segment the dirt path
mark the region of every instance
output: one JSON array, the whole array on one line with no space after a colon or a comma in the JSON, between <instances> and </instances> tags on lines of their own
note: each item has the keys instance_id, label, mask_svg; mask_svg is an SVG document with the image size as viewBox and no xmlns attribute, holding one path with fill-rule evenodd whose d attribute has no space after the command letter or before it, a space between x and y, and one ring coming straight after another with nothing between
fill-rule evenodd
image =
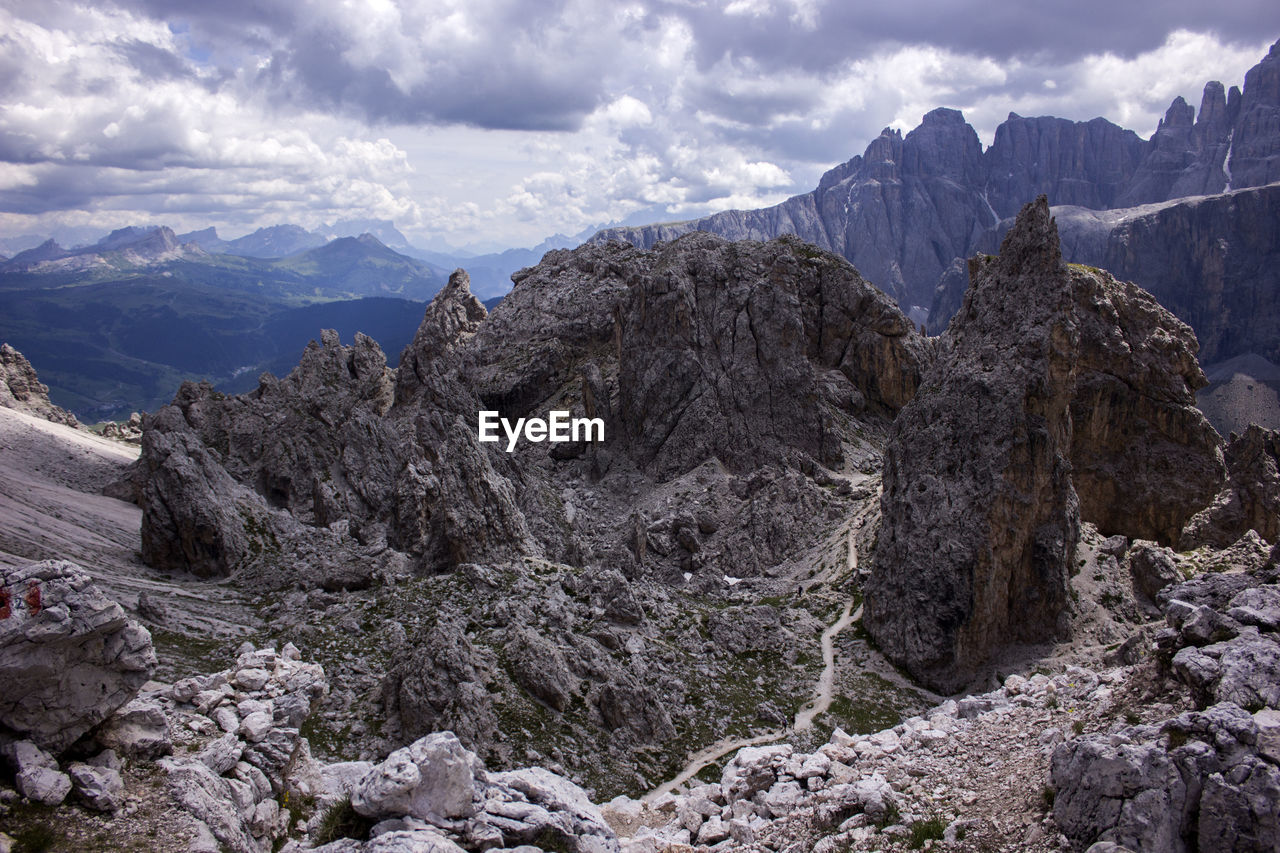
<instances>
[{"instance_id":1,"label":"dirt path","mask_svg":"<svg viewBox=\"0 0 1280 853\"><path fill-rule=\"evenodd\" d=\"M641 799L649 803L663 794L674 790L723 757L745 747L778 741L811 727L815 718L828 710L833 699L836 668L835 639L844 630L861 619L862 606L853 609L856 598L846 600L839 616L822 633L820 641L823 658L823 668L814 687L812 698L804 704L797 713L791 726L747 738L725 738L701 749L691 755L683 769L675 776L645 794ZM845 571L854 573L858 566L856 534L858 523L870 510L865 506L850 519L846 536L847 552ZM810 584L829 583L839 571L833 566L812 580Z\"/></svg>"}]
</instances>

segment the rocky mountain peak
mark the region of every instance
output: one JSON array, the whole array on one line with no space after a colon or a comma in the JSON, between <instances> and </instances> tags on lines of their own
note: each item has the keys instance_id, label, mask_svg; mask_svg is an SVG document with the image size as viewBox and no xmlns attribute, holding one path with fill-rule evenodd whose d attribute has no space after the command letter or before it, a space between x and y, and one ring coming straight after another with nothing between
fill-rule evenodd
<instances>
[{"instance_id":1,"label":"rocky mountain peak","mask_svg":"<svg viewBox=\"0 0 1280 853\"><path fill-rule=\"evenodd\" d=\"M1192 127L1195 121L1195 109L1188 104L1183 96L1179 95L1173 100L1164 117L1158 124L1157 133L1163 128L1182 127Z\"/></svg>"},{"instance_id":2,"label":"rocky mountain peak","mask_svg":"<svg viewBox=\"0 0 1280 853\"><path fill-rule=\"evenodd\" d=\"M969 264L970 284L963 305L943 339L941 355L925 375L917 394L895 420L886 451L881 526L865 600L865 623L885 653L937 690L952 691L973 679L994 649L1010 642L1044 642L1061 635L1080 521L1094 521L1105 533L1174 541L1190 516L1213 496L1224 476L1217 436L1194 405L1193 389L1203 378L1194 362L1195 340L1189 329L1136 286L1118 282L1102 271L1065 265L1046 197L1024 206L996 257L979 256Z\"/></svg>"},{"instance_id":3,"label":"rocky mountain peak","mask_svg":"<svg viewBox=\"0 0 1280 853\"><path fill-rule=\"evenodd\" d=\"M432 370L438 371L440 365L434 363L445 353L474 335L487 315L487 310L477 297L471 293L469 276L465 270L457 269L451 274L445 287L434 297L425 310L423 319L413 340L401 355L398 387L401 394L411 394L411 377L415 377L421 384Z\"/></svg>"},{"instance_id":4,"label":"rocky mountain peak","mask_svg":"<svg viewBox=\"0 0 1280 853\"><path fill-rule=\"evenodd\" d=\"M1025 207L1019 215L1014 226L1002 241L997 263L1002 273L1009 278L1020 281L1035 276L1064 275L1067 269L1062 256L1058 232L1045 195L1040 195L1036 200Z\"/></svg>"}]
</instances>

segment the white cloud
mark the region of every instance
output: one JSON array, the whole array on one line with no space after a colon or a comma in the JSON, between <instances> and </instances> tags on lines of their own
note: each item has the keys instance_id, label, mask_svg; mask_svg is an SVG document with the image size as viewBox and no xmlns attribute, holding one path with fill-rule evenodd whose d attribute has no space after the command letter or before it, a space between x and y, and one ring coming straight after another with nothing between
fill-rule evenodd
<instances>
[{"instance_id":1,"label":"white cloud","mask_svg":"<svg viewBox=\"0 0 1280 853\"><path fill-rule=\"evenodd\" d=\"M235 231L288 220L309 226L348 217L389 218L419 241L535 243L554 231L569 233L643 211L661 219L696 216L727 207L758 207L811 188L822 170L861 152L885 124L909 131L934 106L959 107L987 143L1008 111L1086 119L1102 114L1146 136L1175 94L1198 105L1200 88L1211 77L1232 85L1266 52L1262 32L1256 44L1180 29L1141 48L1077 55L1008 51L998 56L937 37L862 37L863 20L841 30L840 4L803 0L728 0L719 4L640 0L622 5L579 0L378 0L366 3L326 0L240 6L246 20L230 20L217 4L191 8L181 21L148 16L158 0L53 1L0 11L0 230L37 233L56 223L114 226L151 219L190 229L213 223ZM894 6L865 19L867 32L909 15Z\"/></svg>"}]
</instances>

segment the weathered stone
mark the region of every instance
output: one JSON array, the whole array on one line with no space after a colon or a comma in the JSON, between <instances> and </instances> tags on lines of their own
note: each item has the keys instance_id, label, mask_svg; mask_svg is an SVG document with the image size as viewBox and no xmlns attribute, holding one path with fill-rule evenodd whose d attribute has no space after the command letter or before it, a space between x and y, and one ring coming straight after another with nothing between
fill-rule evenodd
<instances>
[{"instance_id":1,"label":"weathered stone","mask_svg":"<svg viewBox=\"0 0 1280 853\"><path fill-rule=\"evenodd\" d=\"M254 838L247 821L238 806L235 785L240 783L220 776L202 762L190 759L164 758L158 765L168 773L168 787L175 800L187 811L208 826L218 841L237 853L264 853L272 847L269 843ZM251 797L246 804L252 806Z\"/></svg>"},{"instance_id":2,"label":"weathered stone","mask_svg":"<svg viewBox=\"0 0 1280 853\"><path fill-rule=\"evenodd\" d=\"M0 682L7 686L0 694L0 723L57 754L131 699L154 671L156 660L149 633L102 593L83 569L66 561L47 561L20 568L0 568L0 585L6 617L0 620Z\"/></svg>"},{"instance_id":3,"label":"weathered stone","mask_svg":"<svg viewBox=\"0 0 1280 853\"><path fill-rule=\"evenodd\" d=\"M1166 751L1155 744L1111 746L1101 738L1086 738L1059 745L1053 752L1050 775L1055 792L1053 811L1055 821L1065 835L1082 847L1099 840L1112 841L1135 850L1186 851L1182 823L1186 807L1187 787L1174 762Z\"/></svg>"},{"instance_id":4,"label":"weathered stone","mask_svg":"<svg viewBox=\"0 0 1280 853\"><path fill-rule=\"evenodd\" d=\"M450 731L429 735L393 753L366 774L352 792L352 804L356 811L368 817L397 817L406 815L424 819L447 819L472 816L476 813L473 765L476 756L466 750Z\"/></svg>"},{"instance_id":5,"label":"weathered stone","mask_svg":"<svg viewBox=\"0 0 1280 853\"><path fill-rule=\"evenodd\" d=\"M935 687L950 690L964 685L996 645L1047 640L1059 632L1080 518L1094 522L1102 532L1172 541L1188 517L1217 490L1222 475L1217 436L1194 406L1193 390L1205 382L1195 359L1196 342L1190 330L1139 289L1098 271L1064 265L1045 199L1024 209L996 257L974 258L964 307L949 329L944 350L916 397L895 422L888 447L875 567L867 587L866 625L889 656Z\"/></svg>"},{"instance_id":6,"label":"weathered stone","mask_svg":"<svg viewBox=\"0 0 1280 853\"><path fill-rule=\"evenodd\" d=\"M1079 531L1079 505L1070 478L1071 421L1069 410L1080 329L1074 319L1072 279L1062 259L1044 198L1024 211L997 258L976 262L964 309L949 331L951 340L916 396L897 418L886 452L881 529L877 539L875 563L866 591L864 623L886 655L933 688L950 692L967 682L994 649L1007 642L1044 640L1054 634L1067 599L1067 583Z\"/></svg>"},{"instance_id":7,"label":"weathered stone","mask_svg":"<svg viewBox=\"0 0 1280 853\"><path fill-rule=\"evenodd\" d=\"M119 771L114 769L93 767L89 765L76 763L69 767L68 772L77 795L88 807L99 811L114 812L121 808L125 801L125 788Z\"/></svg>"},{"instance_id":8,"label":"weathered stone","mask_svg":"<svg viewBox=\"0 0 1280 853\"><path fill-rule=\"evenodd\" d=\"M1135 592L1146 601L1155 602L1158 591L1182 580L1171 550L1151 542L1136 541L1129 550L1126 559Z\"/></svg>"},{"instance_id":9,"label":"weathered stone","mask_svg":"<svg viewBox=\"0 0 1280 853\"><path fill-rule=\"evenodd\" d=\"M821 409L807 402L819 397L819 374L822 369L839 371L864 400L884 411L895 412L911 398L931 352L908 319L846 262L785 238L766 244L732 244L708 234L692 234L656 249L635 272L637 280L618 309L619 424L633 459L662 478L685 472L714 455L732 470L748 469L798 451L831 465L840 463L839 439ZM851 410L852 396L830 402L834 407Z\"/></svg>"},{"instance_id":10,"label":"weathered stone","mask_svg":"<svg viewBox=\"0 0 1280 853\"><path fill-rule=\"evenodd\" d=\"M23 355L6 343L0 345L0 406L26 412L53 422L73 427L80 426L75 416L52 403L48 396L48 387L40 382L35 370Z\"/></svg>"},{"instance_id":11,"label":"weathered stone","mask_svg":"<svg viewBox=\"0 0 1280 853\"><path fill-rule=\"evenodd\" d=\"M1225 450L1227 481L1212 503L1188 521L1181 535L1180 548L1186 551L1206 545L1225 549L1251 530L1270 543L1280 542L1280 434L1251 424L1241 436L1233 436Z\"/></svg>"},{"instance_id":12,"label":"weathered stone","mask_svg":"<svg viewBox=\"0 0 1280 853\"><path fill-rule=\"evenodd\" d=\"M44 766L35 766L19 771L15 777L15 786L19 793L32 800L50 806L62 803L72 788L72 778L56 769Z\"/></svg>"},{"instance_id":13,"label":"weathered stone","mask_svg":"<svg viewBox=\"0 0 1280 853\"><path fill-rule=\"evenodd\" d=\"M136 699L119 709L96 730L95 739L103 746L133 758L155 758L173 751L168 721L159 702L152 699Z\"/></svg>"}]
</instances>

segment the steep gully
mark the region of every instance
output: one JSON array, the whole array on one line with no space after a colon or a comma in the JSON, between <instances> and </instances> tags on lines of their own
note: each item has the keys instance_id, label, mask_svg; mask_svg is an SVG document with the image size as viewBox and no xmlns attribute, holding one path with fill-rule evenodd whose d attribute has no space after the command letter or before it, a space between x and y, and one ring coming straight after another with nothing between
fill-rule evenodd
<instances>
[{"instance_id":1,"label":"steep gully","mask_svg":"<svg viewBox=\"0 0 1280 853\"><path fill-rule=\"evenodd\" d=\"M820 641L823 657L823 669L814 687L812 697L799 708L791 726L768 731L752 737L728 737L707 746L690 755L687 762L680 772L642 796L643 802L652 802L663 794L672 792L712 764L744 747L757 746L780 741L811 728L815 719L829 709L833 699L836 672L835 639L842 631L861 620L863 609L859 596L850 596L845 601L838 617L823 631ZM879 505L879 488L847 524L846 544L847 554L843 574L850 579L858 570L857 537L858 523ZM838 566L829 566L806 584L806 589L831 582L838 573ZM915 685L910 685L887 665L883 668L893 673L889 680L919 690ZM940 703L943 698L919 691ZM856 485L861 479L856 475L850 480Z\"/></svg>"}]
</instances>

